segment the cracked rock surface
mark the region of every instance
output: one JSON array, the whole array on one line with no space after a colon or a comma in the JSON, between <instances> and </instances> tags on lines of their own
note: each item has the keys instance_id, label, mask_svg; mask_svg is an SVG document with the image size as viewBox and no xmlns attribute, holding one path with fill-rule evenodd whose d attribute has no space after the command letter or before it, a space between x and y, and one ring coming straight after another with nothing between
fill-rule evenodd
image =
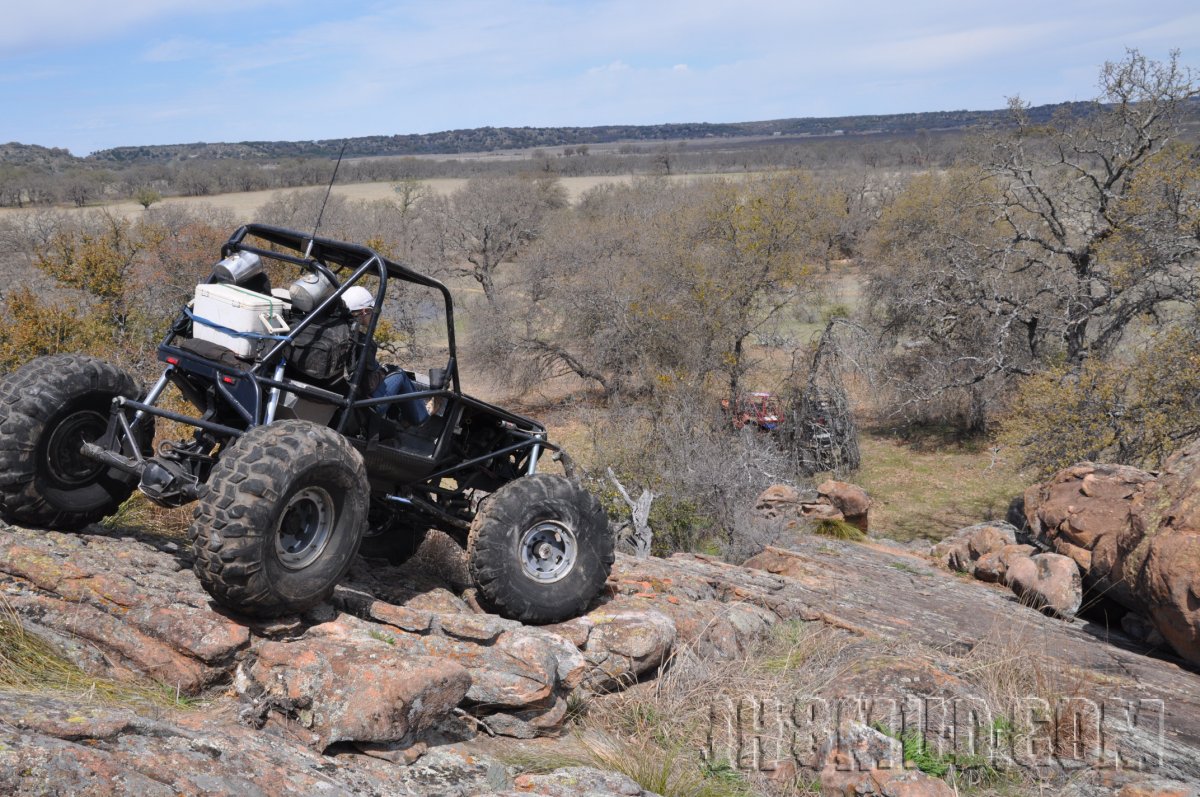
<instances>
[{"instance_id":1,"label":"cracked rock surface","mask_svg":"<svg viewBox=\"0 0 1200 797\"><path fill-rule=\"evenodd\" d=\"M330 602L305 614L266 622L240 618L215 609L191 572L187 550L176 541L94 525L75 535L0 526L0 593L14 620L92 677L160 686L202 702L192 710L110 705L62 694L0 693L0 794L366 794L395 795L572 794L650 796L622 774L579 768L524 775L488 753L489 734L523 740L562 733L573 694L626 688L651 678L680 649L708 659L738 660L780 622L823 624L866 639L914 640L925 652L901 671L862 670L835 686L859 694L868 689L947 690L957 683L956 655L1019 617L1041 653L1098 675L1101 693L1163 700L1163 734L1122 739L1129 752L1149 755L1155 743L1164 745L1158 775L1170 781L1200 780L1200 679L1170 662L1147 657L1128 640L1116 646L1112 630L1045 617L996 589L941 572L915 553L884 546L798 536L791 550L770 548L741 567L696 554L639 560L619 555L605 592L585 615L556 625L529 627L480 611L457 569L413 561L399 568L359 559ZM831 787L897 789L922 779L911 774L848 780L830 770Z\"/></svg>"}]
</instances>

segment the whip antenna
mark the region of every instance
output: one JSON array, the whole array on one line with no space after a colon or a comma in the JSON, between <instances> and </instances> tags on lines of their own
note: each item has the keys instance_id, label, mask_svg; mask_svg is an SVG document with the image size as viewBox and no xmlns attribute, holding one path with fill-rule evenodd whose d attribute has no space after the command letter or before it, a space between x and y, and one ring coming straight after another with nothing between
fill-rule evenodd
<instances>
[{"instance_id":1,"label":"whip antenna","mask_svg":"<svg viewBox=\"0 0 1200 797\"><path fill-rule=\"evenodd\" d=\"M311 238L315 239L318 230L323 217L323 214L336 178L337 173L348 142L348 140L344 140L336 162L334 170L318 215Z\"/></svg>"}]
</instances>

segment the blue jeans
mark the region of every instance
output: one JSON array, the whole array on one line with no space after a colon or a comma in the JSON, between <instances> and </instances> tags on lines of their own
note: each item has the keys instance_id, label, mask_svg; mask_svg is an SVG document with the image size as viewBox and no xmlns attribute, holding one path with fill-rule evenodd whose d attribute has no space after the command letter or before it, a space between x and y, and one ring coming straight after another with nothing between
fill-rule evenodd
<instances>
[{"instance_id":1,"label":"blue jeans","mask_svg":"<svg viewBox=\"0 0 1200 797\"><path fill-rule=\"evenodd\" d=\"M416 392L416 388L411 380L402 369L389 374L374 392L371 398L381 398L387 396L395 396L405 393ZM401 418L414 426L422 423L429 417L423 400L414 400L394 403L377 405L376 409L381 415L386 415L389 408L398 405Z\"/></svg>"}]
</instances>

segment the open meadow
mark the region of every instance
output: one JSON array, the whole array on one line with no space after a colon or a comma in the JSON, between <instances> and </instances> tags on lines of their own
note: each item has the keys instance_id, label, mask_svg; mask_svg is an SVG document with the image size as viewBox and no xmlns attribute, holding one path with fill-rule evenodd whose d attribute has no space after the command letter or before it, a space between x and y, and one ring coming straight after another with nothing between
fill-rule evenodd
<instances>
[{"instance_id":1,"label":"open meadow","mask_svg":"<svg viewBox=\"0 0 1200 797\"><path fill-rule=\"evenodd\" d=\"M314 186L309 188L288 188L215 194L202 196L168 196L157 202L155 206L165 207L176 206L181 208L210 207L226 211L249 222L263 205L279 195L300 191L323 191L322 187ZM354 201L368 201L391 200L396 197L395 182L382 182L335 183L330 195ZM573 203L589 190L604 184L629 185L635 178L635 174L612 175L564 176L557 179L565 191L569 201ZM133 219L146 210L132 199L91 204L80 207L62 205L59 209L68 213L82 213L103 209L119 217ZM421 185L436 195L447 196L461 189L469 182L468 178L443 177L420 180ZM724 177L744 178L756 174L744 171L727 174L675 174L658 178L673 183L679 183ZM29 213L31 209L6 207L0 207L0 218L7 214Z\"/></svg>"}]
</instances>

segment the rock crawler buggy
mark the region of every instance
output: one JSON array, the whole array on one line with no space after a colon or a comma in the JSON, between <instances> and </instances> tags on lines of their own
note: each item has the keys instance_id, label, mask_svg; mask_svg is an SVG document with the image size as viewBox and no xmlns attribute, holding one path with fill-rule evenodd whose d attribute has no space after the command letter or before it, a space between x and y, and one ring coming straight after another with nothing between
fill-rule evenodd
<instances>
[{"instance_id":1,"label":"rock crawler buggy","mask_svg":"<svg viewBox=\"0 0 1200 797\"><path fill-rule=\"evenodd\" d=\"M554 449L540 423L462 394L455 351L452 296L443 284L362 246L253 223L238 229L221 249L224 259L172 326L157 350L166 370L146 394L131 375L98 359L59 354L34 360L0 380L0 515L11 522L73 530L109 515L137 489L162 506L198 502L189 531L197 575L216 602L246 615L271 616L305 610L328 597L357 553L398 562L412 554L430 527L444 530L466 548L470 572L484 602L509 618L534 623L556 622L582 612L602 588L613 561L613 539L599 501L572 480L537 472L539 457ZM341 297L351 285L372 285L376 308L383 308L388 286L397 282L420 285L445 301L448 362L425 379L413 373L418 392L371 399L364 389L379 313L360 334L351 334ZM201 293L247 301L252 310L215 320L202 315ZM414 427L395 419L398 402L432 400L429 419ZM191 438L153 443L159 418L192 427ZM197 411L196 417L159 405L172 385ZM290 291L271 291L267 276L300 270ZM270 266L259 274L246 263Z\"/></svg>"}]
</instances>

